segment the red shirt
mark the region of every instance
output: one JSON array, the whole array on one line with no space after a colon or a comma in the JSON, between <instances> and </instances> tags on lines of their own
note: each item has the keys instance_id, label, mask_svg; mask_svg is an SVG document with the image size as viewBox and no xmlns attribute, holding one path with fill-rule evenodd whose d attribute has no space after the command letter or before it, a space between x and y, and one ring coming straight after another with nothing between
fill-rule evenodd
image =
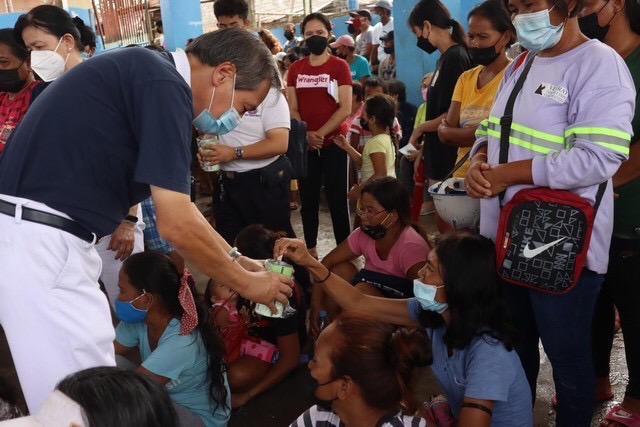
<instances>
[{"instance_id":1,"label":"red shirt","mask_svg":"<svg viewBox=\"0 0 640 427\"><path fill-rule=\"evenodd\" d=\"M7 141L12 132L24 116L30 105L32 92L38 81L34 81L29 86L18 93L14 98L9 98L12 93L6 92L0 92L0 153L2 152Z\"/></svg>"},{"instance_id":2,"label":"red shirt","mask_svg":"<svg viewBox=\"0 0 640 427\"><path fill-rule=\"evenodd\" d=\"M334 56L330 56L329 60L319 66L312 66L309 61L309 57L296 61L290 66L287 81L288 86L295 87L299 112L302 120L306 122L308 131L316 131L322 127L339 107L338 103L329 92L333 80L337 80L337 86L351 85L352 81L348 62ZM348 130L348 126L343 125L326 135L324 145L332 143L333 137L339 133L345 135Z\"/></svg>"}]
</instances>

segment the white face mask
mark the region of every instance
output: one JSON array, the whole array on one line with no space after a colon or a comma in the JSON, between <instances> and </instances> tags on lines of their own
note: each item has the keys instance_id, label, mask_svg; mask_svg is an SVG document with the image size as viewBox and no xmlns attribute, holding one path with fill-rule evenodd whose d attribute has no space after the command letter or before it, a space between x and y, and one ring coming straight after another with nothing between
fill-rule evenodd
<instances>
[{"instance_id":1,"label":"white face mask","mask_svg":"<svg viewBox=\"0 0 640 427\"><path fill-rule=\"evenodd\" d=\"M61 55L56 52L61 43L63 38L61 37L55 49L53 50L37 50L31 52L31 67L36 74L45 82L50 82L61 76L64 72L66 63L69 57L69 51L65 59Z\"/></svg>"}]
</instances>

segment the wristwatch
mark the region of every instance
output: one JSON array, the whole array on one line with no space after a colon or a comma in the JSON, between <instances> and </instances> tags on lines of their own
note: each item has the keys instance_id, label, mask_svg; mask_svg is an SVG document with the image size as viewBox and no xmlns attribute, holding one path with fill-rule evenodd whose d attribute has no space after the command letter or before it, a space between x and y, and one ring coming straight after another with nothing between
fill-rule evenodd
<instances>
[{"instance_id":1,"label":"wristwatch","mask_svg":"<svg viewBox=\"0 0 640 427\"><path fill-rule=\"evenodd\" d=\"M228 255L232 258L232 262L237 260L238 258L242 256L242 254L238 251L237 247L233 247L228 253Z\"/></svg>"},{"instance_id":2,"label":"wristwatch","mask_svg":"<svg viewBox=\"0 0 640 427\"><path fill-rule=\"evenodd\" d=\"M133 225L137 224L138 220L139 220L137 216L131 215L127 215L124 219L124 221Z\"/></svg>"},{"instance_id":3,"label":"wristwatch","mask_svg":"<svg viewBox=\"0 0 640 427\"><path fill-rule=\"evenodd\" d=\"M235 157L238 159L242 159L244 154L243 147L241 146L235 148Z\"/></svg>"}]
</instances>

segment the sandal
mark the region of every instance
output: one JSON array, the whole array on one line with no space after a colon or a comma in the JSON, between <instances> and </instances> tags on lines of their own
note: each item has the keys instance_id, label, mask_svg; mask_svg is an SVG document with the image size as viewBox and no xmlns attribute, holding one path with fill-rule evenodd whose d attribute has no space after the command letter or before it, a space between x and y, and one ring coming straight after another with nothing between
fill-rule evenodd
<instances>
[{"instance_id":1,"label":"sandal","mask_svg":"<svg viewBox=\"0 0 640 427\"><path fill-rule=\"evenodd\" d=\"M604 392L595 396L594 402L594 406L605 402L613 399L614 397L614 392L610 390L611 391L605 392ZM557 396L554 394L551 399L551 404L554 410L557 406Z\"/></svg>"},{"instance_id":2,"label":"sandal","mask_svg":"<svg viewBox=\"0 0 640 427\"><path fill-rule=\"evenodd\" d=\"M640 415L631 412L627 410L620 403L611 408L612 409L608 412L603 421L611 421L627 427L640 427Z\"/></svg>"}]
</instances>

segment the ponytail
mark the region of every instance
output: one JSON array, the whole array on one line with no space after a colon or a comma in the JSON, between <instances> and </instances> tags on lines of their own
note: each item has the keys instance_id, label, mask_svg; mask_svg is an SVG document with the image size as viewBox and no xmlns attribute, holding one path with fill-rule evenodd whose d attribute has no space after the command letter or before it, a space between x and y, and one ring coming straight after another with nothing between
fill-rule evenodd
<instances>
[{"instance_id":1,"label":"ponytail","mask_svg":"<svg viewBox=\"0 0 640 427\"><path fill-rule=\"evenodd\" d=\"M391 334L390 344L392 359L392 368L395 364L395 377L400 391L401 397L400 405L404 413L411 414L415 413L417 409L416 400L412 392L414 386L415 372L416 367L422 366L432 365L432 355L430 348L429 341L423 328L418 328L412 329L400 328Z\"/></svg>"},{"instance_id":2,"label":"ponytail","mask_svg":"<svg viewBox=\"0 0 640 427\"><path fill-rule=\"evenodd\" d=\"M80 34L80 41L82 45L84 51L84 47L88 46L94 49L96 48L96 36L92 29L84 23L84 21L79 17L75 17L72 19L74 24L77 28Z\"/></svg>"},{"instance_id":3,"label":"ponytail","mask_svg":"<svg viewBox=\"0 0 640 427\"><path fill-rule=\"evenodd\" d=\"M416 405L412 394L415 369L430 364L432 360L430 344L424 330L420 328L411 330L400 329L374 318L350 312L344 312L332 324L337 336L329 356L333 366L332 375L335 380L348 375L360 388L364 401L371 407L388 411L402 409L403 413L411 414L415 412Z\"/></svg>"},{"instance_id":4,"label":"ponytail","mask_svg":"<svg viewBox=\"0 0 640 427\"><path fill-rule=\"evenodd\" d=\"M467 46L466 34L461 24L454 19L450 19L450 25L452 29L452 33L451 35L453 40L458 44L465 47Z\"/></svg>"}]
</instances>

